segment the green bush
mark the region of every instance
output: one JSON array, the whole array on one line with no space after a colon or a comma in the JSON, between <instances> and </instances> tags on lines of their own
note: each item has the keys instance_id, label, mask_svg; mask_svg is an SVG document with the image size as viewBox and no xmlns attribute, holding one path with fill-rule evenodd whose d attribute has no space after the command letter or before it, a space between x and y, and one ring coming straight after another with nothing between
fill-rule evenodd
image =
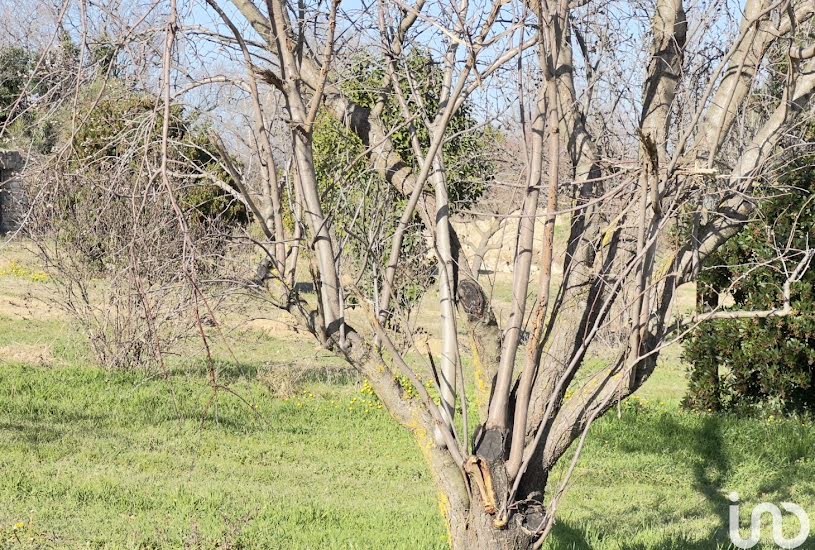
<instances>
[{"instance_id":1,"label":"green bush","mask_svg":"<svg viewBox=\"0 0 815 550\"><path fill-rule=\"evenodd\" d=\"M447 131L448 136L442 146L442 154L452 212L469 207L482 196L494 174L493 154L501 137L499 133L488 125L480 126L473 113L473 107L469 101L465 101L450 120ZM411 82L402 76L400 83L410 110L415 113L427 112L430 116L438 110L442 86L443 71L427 52L413 49L406 61L411 75ZM344 90L355 103L370 109L376 104L386 77L382 61L370 56L361 55L355 59L351 69L351 76L344 85ZM381 115L383 123L390 131L389 136L402 160L416 171L419 167L411 145L411 137L394 91L390 92ZM421 147L425 153L430 143L430 136L424 124L417 121L415 127ZM421 83L421 107L417 102L410 89Z\"/></svg>"},{"instance_id":2,"label":"green bush","mask_svg":"<svg viewBox=\"0 0 815 550\"><path fill-rule=\"evenodd\" d=\"M3 146L43 154L51 153L56 143L57 129L50 117L54 106L74 92L79 50L67 33L61 33L59 47L46 51L39 51L16 47L0 47L0 123L6 127L2 138Z\"/></svg>"},{"instance_id":3,"label":"green bush","mask_svg":"<svg viewBox=\"0 0 815 550\"><path fill-rule=\"evenodd\" d=\"M739 410L763 408L774 413L790 414L815 411L815 269L812 262L800 281L792 285L791 302L794 314L784 317L719 320L705 322L692 332L685 344L685 358L691 363L689 387L685 403L688 408L700 410ZM727 289L734 302L730 309L747 310L771 310L782 306L784 284L803 256L803 250L815 245L815 193L815 158L809 157L795 161L779 187L764 190L770 199L759 201L759 217L707 260L698 282L698 295L715 306L718 301L717 294ZM779 257L779 249L787 256L783 262Z\"/></svg>"}]
</instances>

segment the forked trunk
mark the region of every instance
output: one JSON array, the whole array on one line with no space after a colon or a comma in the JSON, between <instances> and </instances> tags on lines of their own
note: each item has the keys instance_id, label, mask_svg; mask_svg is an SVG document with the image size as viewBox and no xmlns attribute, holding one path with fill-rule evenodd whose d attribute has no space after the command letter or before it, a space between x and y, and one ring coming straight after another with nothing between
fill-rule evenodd
<instances>
[{"instance_id":1,"label":"forked trunk","mask_svg":"<svg viewBox=\"0 0 815 550\"><path fill-rule=\"evenodd\" d=\"M451 543L454 550L477 549L498 549L515 550L532 548L544 521L544 511L542 506L537 503L540 493L536 494L534 499L516 501L507 520L503 498L510 492L511 483L506 474L506 464L502 457L489 462L483 457L478 457L479 467L471 467L468 471L471 496L459 502L469 502L469 509L449 509ZM478 474L488 469L490 473L484 476ZM489 486L487 495L483 492Z\"/></svg>"}]
</instances>

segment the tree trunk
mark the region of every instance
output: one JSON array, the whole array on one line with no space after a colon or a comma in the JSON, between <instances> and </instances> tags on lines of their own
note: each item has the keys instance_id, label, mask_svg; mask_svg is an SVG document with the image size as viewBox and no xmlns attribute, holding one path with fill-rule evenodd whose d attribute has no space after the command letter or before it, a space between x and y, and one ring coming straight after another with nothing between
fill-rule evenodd
<instances>
[{"instance_id":1,"label":"tree trunk","mask_svg":"<svg viewBox=\"0 0 815 550\"><path fill-rule=\"evenodd\" d=\"M508 442L499 430L487 429L476 436L475 455L465 467L470 487L470 498L461 500L469 503L468 509L450 510L449 516L452 547L456 549L510 549L515 550L532 548L538 534L542 529L545 518L545 511L542 504L544 483L539 490L525 498L514 501L512 513L507 516L505 499L511 491L512 481L507 474L506 454Z\"/></svg>"},{"instance_id":2,"label":"tree trunk","mask_svg":"<svg viewBox=\"0 0 815 550\"><path fill-rule=\"evenodd\" d=\"M500 530L493 525L497 515L490 515L485 512L477 490L474 490L472 504L469 510L451 511L450 526L451 541L453 550L505 550L517 550L531 548L534 542L531 533L523 528L520 522L521 514L514 514L506 526Z\"/></svg>"}]
</instances>

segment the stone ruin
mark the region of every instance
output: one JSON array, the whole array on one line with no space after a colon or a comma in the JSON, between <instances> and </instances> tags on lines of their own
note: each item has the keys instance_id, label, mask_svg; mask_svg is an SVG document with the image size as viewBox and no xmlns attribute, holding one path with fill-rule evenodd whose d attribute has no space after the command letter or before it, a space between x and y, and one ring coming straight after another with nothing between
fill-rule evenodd
<instances>
[{"instance_id":1,"label":"stone ruin","mask_svg":"<svg viewBox=\"0 0 815 550\"><path fill-rule=\"evenodd\" d=\"M24 160L21 154L15 151L0 151L0 235L15 231L19 228L26 211L26 204L23 186L19 174L24 165Z\"/></svg>"}]
</instances>

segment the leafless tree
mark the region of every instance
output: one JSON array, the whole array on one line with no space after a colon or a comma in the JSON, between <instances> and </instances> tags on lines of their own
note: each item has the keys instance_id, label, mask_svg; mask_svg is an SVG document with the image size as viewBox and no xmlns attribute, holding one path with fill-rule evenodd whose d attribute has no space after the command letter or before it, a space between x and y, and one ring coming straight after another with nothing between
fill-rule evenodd
<instances>
[{"instance_id":1,"label":"leafless tree","mask_svg":"<svg viewBox=\"0 0 815 550\"><path fill-rule=\"evenodd\" d=\"M695 279L703 261L751 220L760 187L772 183L781 153L811 112L810 100L815 88L811 0L688 0L628 1L446 2L382 0L349 15L341 1L289 4L281 0L205 0L210 22L180 17L174 2L170 7L160 82L164 107L203 86L227 86L246 95L248 161L239 167L228 158L231 144L219 143L220 157L237 186L229 191L248 207L264 236L254 241L267 255L262 275L277 306L291 313L328 348L341 355L367 378L390 414L417 437L439 489L454 548L538 548L554 526L557 508L593 422L638 389L653 374L660 351L699 319L683 319L674 313L676 288ZM451 118L468 98L487 96L509 75L517 74L517 96L500 90L525 132L520 212L502 212L518 218L510 313L501 327L478 276L480 258L466 258L451 222L450 181L441 152ZM374 291L360 289L347 262L315 170L313 129L321 109L359 138L366 148L362 160L405 199L398 226L390 237L386 266ZM394 344L391 316L394 281L399 277L405 231L416 215L421 220L428 251L437 264L440 352L423 371ZM372 109L359 104L346 89L338 57L355 48L371 48L381 53L382 83ZM438 107L425 105L407 61L413 48L431 49L443 75ZM388 98L396 99L415 162L402 159L381 114ZM613 357L601 368L585 374L587 353L611 324L621 336ZM232 64L226 74L207 73L190 52L196 42L218 45ZM314 277L317 300L311 303L297 292L298 269L306 263ZM555 227L558 219L568 219L569 233L562 259L556 257ZM550 474L571 447L576 449L560 484L550 483ZM810 251L792 252L795 276L811 258ZM772 315L792 315L787 298ZM781 83L779 94L763 93L770 81ZM436 385L439 402L426 390L425 378ZM474 378L476 396L467 396L465 381ZM405 378L414 386L419 398L404 390ZM351 303L368 314L352 317ZM562 263L562 277L554 277L554 263Z\"/></svg>"},{"instance_id":2,"label":"leafless tree","mask_svg":"<svg viewBox=\"0 0 815 550\"><path fill-rule=\"evenodd\" d=\"M340 353L364 373L395 418L414 432L426 453L443 498L455 547L537 547L551 529L563 486L544 499L549 472L574 443L581 449L590 423L641 386L653 372L660 349L683 329L671 312L677 286L693 280L701 261L744 226L754 208L753 189L771 176L778 145L806 113L815 82L810 44L801 43L814 10L811 2L748 0L742 13L735 4L662 0L653 7L621 3L546 1L527 5L502 2L486 5L379 2L374 17L386 75L380 96L395 95L409 128L418 171L411 171L395 151L377 108L359 107L343 90L328 64L335 53L337 4L330 5L327 25L313 27L320 6L292 8L277 0L262 6L239 0L230 3L261 40L251 48L220 2L208 0L241 45L250 86L271 85L284 97L296 168L296 198L302 209L303 235L314 250L320 282L319 323L311 327L325 344ZM536 104L530 118L524 195L518 227L511 312L500 329L471 263L464 257L449 220L448 181L439 151L451 114L467 96L490 88L490 74L523 57L537 66ZM364 141L370 165L408 199L378 295L357 296L370 307L371 333L349 323L344 305L353 287L336 266L338 251L315 181L308 133L320 104ZM392 282L399 265L402 233L416 210L425 224L429 247L438 262L441 355L433 365L441 400L437 405L424 389L423 381L394 346L386 324ZM440 107L435 113L422 105L406 70L406 50L420 46L438 48L444 77ZM623 326L626 334L614 359L579 385L576 376L596 335L611 322ZM754 92L766 80L773 50L787 58L771 70L783 72L783 93L775 105L757 105ZM462 355L468 354L487 391L475 398L484 414L476 430L463 383ZM571 227L559 285L553 280L554 228L558 216L567 216ZM719 29L716 55L699 63L712 29ZM412 401L399 388L398 377L411 379L421 397ZM541 272L534 305L528 304L533 262ZM278 193L273 159L266 155L271 198ZM285 258L278 229L274 261L281 273ZM265 128L262 102L254 90L257 129ZM536 246L535 219L544 219L542 241ZM532 328L523 353L519 353L527 318ZM431 135L428 147L419 143L419 128ZM648 40L652 44L646 57L635 49ZM563 178L560 163L567 158L571 177ZM255 51L262 52L271 62L255 61ZM469 332L473 346L458 339Z\"/></svg>"}]
</instances>

